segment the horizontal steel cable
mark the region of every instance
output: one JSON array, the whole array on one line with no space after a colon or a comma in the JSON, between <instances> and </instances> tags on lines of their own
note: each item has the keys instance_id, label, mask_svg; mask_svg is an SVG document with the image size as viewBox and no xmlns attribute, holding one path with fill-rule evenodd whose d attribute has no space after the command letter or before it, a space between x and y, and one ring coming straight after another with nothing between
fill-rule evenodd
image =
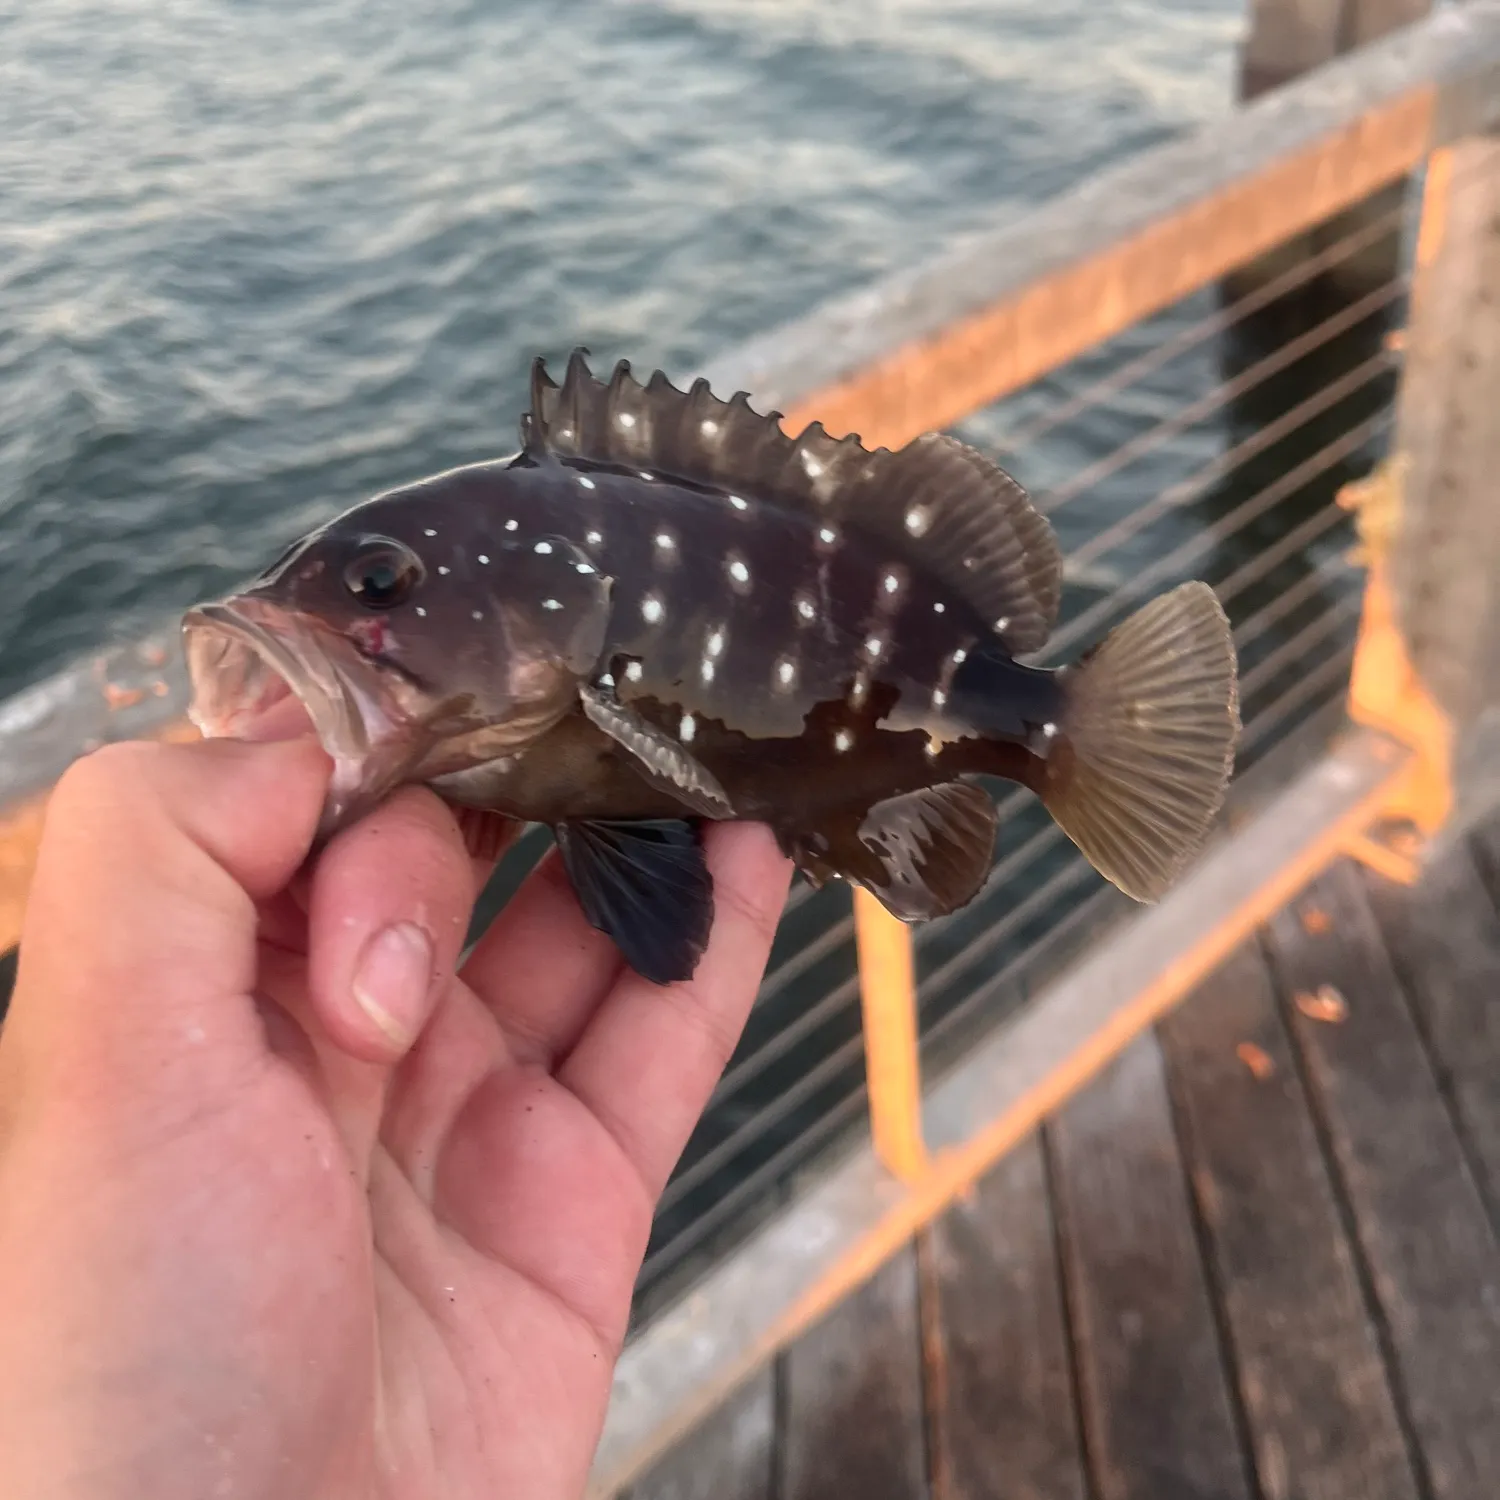
<instances>
[{"instance_id":1,"label":"horizontal steel cable","mask_svg":"<svg viewBox=\"0 0 1500 1500\"><path fill-rule=\"evenodd\" d=\"M1101 598L1056 633L1045 654L1052 659L1084 641L1123 599L1138 597L1145 590L1173 576L1213 546L1225 540L1303 485L1352 453L1391 422L1391 412L1387 408L1362 421L1235 506L1224 518L1198 531L1184 543L1135 573L1128 581Z\"/></svg>"},{"instance_id":2,"label":"horizontal steel cable","mask_svg":"<svg viewBox=\"0 0 1500 1500\"><path fill-rule=\"evenodd\" d=\"M1168 339L1160 342L1072 397L1007 434L1000 446L1006 454L1015 455L1064 423L1108 400L1182 353L1228 329L1247 316L1292 291L1341 260L1369 246L1409 217L1409 208L1405 205L1350 233L1228 305L1197 320Z\"/></svg>"},{"instance_id":3,"label":"horizontal steel cable","mask_svg":"<svg viewBox=\"0 0 1500 1500\"><path fill-rule=\"evenodd\" d=\"M720 1199L648 1255L644 1262L638 1284L648 1279L658 1279L687 1256L720 1225L732 1218L735 1210L768 1188L800 1152L809 1154L840 1128L850 1123L866 1099L866 1088L861 1084L797 1137L778 1148L776 1152L744 1177Z\"/></svg>"},{"instance_id":4,"label":"horizontal steel cable","mask_svg":"<svg viewBox=\"0 0 1500 1500\"><path fill-rule=\"evenodd\" d=\"M1272 376L1362 322L1398 298L1407 288L1407 277L1400 277L1374 290L1281 345L1230 380L1223 381L1188 406L1148 428L1072 476L1068 481L1036 497L1037 507L1049 516L1114 472L1186 430L1232 400L1244 395Z\"/></svg>"},{"instance_id":5,"label":"horizontal steel cable","mask_svg":"<svg viewBox=\"0 0 1500 1500\"><path fill-rule=\"evenodd\" d=\"M1250 721L1240 738L1239 753L1242 757L1288 715L1322 690L1336 685L1341 677L1347 679L1354 655L1354 642L1350 641L1295 683Z\"/></svg>"},{"instance_id":6,"label":"horizontal steel cable","mask_svg":"<svg viewBox=\"0 0 1500 1500\"><path fill-rule=\"evenodd\" d=\"M1362 601L1358 596L1350 596L1333 604L1277 647L1240 678L1241 699L1248 698L1273 679L1277 672L1292 663L1309 647L1317 644L1360 613Z\"/></svg>"},{"instance_id":7,"label":"horizontal steel cable","mask_svg":"<svg viewBox=\"0 0 1500 1500\"><path fill-rule=\"evenodd\" d=\"M1117 546L1133 538L1148 525L1193 500L1244 463L1290 435L1391 368L1392 357L1382 350L1322 387L1191 474L1125 514L1120 519L1071 551L1066 562L1077 568L1090 565Z\"/></svg>"},{"instance_id":8,"label":"horizontal steel cable","mask_svg":"<svg viewBox=\"0 0 1500 1500\"><path fill-rule=\"evenodd\" d=\"M802 1101L835 1076L840 1068L847 1065L861 1054L863 1043L862 1033L857 1032L824 1057L786 1089L767 1102L710 1149L686 1166L670 1180L658 1204L658 1213L669 1209L706 1180L725 1162L737 1155L751 1142L781 1123Z\"/></svg>"}]
</instances>

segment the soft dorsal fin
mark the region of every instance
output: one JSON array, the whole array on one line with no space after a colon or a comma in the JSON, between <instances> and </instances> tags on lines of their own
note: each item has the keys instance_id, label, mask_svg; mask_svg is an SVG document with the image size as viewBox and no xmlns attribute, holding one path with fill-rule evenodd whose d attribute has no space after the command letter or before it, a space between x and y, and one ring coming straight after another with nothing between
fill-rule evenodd
<instances>
[{"instance_id":1,"label":"soft dorsal fin","mask_svg":"<svg viewBox=\"0 0 1500 1500\"><path fill-rule=\"evenodd\" d=\"M1020 485L979 452L943 434L927 433L897 451L864 448L856 434L835 440L815 421L793 440L780 427L780 413L756 414L743 391L721 401L700 378L684 393L657 370L642 387L622 359L607 383L592 376L582 350L573 351L561 387L551 380L539 358L532 367L532 409L521 426L526 447L596 463L631 466L828 518L889 546L892 560L903 558L927 569L986 619L1012 655L1041 649L1055 624L1061 585L1061 555L1051 528Z\"/></svg>"}]
</instances>

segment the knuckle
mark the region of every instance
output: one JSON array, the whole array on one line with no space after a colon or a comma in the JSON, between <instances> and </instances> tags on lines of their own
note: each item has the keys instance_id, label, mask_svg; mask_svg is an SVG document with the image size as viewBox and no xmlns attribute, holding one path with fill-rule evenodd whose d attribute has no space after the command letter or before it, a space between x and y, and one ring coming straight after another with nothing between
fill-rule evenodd
<instances>
[{"instance_id":1,"label":"knuckle","mask_svg":"<svg viewBox=\"0 0 1500 1500\"><path fill-rule=\"evenodd\" d=\"M153 777L162 747L139 741L118 741L99 747L73 761L55 784L50 801L53 809L63 816L114 810L127 806L131 793Z\"/></svg>"},{"instance_id":2,"label":"knuckle","mask_svg":"<svg viewBox=\"0 0 1500 1500\"><path fill-rule=\"evenodd\" d=\"M720 1067L727 1063L739 1040L744 1020L736 1008L732 1012L723 1005L721 995L689 981L685 985L671 987L666 992L682 1023L700 1036L709 1057Z\"/></svg>"},{"instance_id":3,"label":"knuckle","mask_svg":"<svg viewBox=\"0 0 1500 1500\"><path fill-rule=\"evenodd\" d=\"M784 902L770 900L758 892L752 894L735 885L721 884L716 891L716 900L739 924L749 930L756 940L768 948L774 939L780 923Z\"/></svg>"}]
</instances>

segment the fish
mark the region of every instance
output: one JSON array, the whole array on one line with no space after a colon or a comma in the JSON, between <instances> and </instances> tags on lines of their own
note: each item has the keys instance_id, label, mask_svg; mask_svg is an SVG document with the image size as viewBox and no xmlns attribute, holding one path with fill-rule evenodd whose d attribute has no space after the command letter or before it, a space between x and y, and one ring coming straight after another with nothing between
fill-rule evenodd
<instances>
[{"instance_id":1,"label":"fish","mask_svg":"<svg viewBox=\"0 0 1500 1500\"><path fill-rule=\"evenodd\" d=\"M1240 730L1236 656L1227 616L1210 586L1193 580L1151 599L1077 660L1055 669L1027 663L1045 647L1058 619L1064 563L1054 531L1022 486L987 456L949 435L930 431L894 450L831 435L815 420L794 438L742 390L723 400L701 379L680 390L658 369L642 384L625 359L599 378L575 348L559 384L536 358L516 452L377 493L299 538L245 588L182 616L193 721L205 736L241 735L278 710L303 713L334 763L317 835L326 840L403 784L427 785L453 808L473 849L493 851L522 822L548 825L584 914L640 976L662 986L693 975L713 922L713 889L701 842L707 821L762 821L813 887L838 879L866 890L900 921L922 922L962 909L983 887L994 858L998 812L984 777L1027 787L1098 872L1137 902L1158 901L1204 845L1225 796Z\"/></svg>"}]
</instances>

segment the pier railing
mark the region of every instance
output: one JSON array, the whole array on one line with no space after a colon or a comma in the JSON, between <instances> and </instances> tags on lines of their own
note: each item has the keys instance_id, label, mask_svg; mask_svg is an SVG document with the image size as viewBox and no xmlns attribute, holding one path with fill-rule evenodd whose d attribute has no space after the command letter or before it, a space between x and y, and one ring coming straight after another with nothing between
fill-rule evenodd
<instances>
[{"instance_id":1,"label":"pier railing","mask_svg":"<svg viewBox=\"0 0 1500 1500\"><path fill-rule=\"evenodd\" d=\"M1245 732L1223 831L1165 902L1142 910L1104 885L1027 793L1003 790L996 862L985 891L962 913L909 931L860 894L795 886L751 1024L663 1198L596 1473L599 1494L611 1493L745 1374L870 1270L1326 864L1346 853L1410 879L1424 844L1486 799L1488 710L1500 697L1500 511L1489 488L1500 473L1500 142L1500 4L1476 1L1425 21L1087 182L1036 212L971 236L936 260L868 286L693 372L785 412L791 432L813 419L888 446L945 427L1001 459L1054 521L1068 559L1061 624L1042 659L1071 659L1148 598L1189 576L1213 583L1236 625ZM120 650L0 707L0 948L14 942L46 786L81 748L123 734L180 732L184 683L174 641L169 637ZM496 877L491 906L544 846L534 832Z\"/></svg>"}]
</instances>

